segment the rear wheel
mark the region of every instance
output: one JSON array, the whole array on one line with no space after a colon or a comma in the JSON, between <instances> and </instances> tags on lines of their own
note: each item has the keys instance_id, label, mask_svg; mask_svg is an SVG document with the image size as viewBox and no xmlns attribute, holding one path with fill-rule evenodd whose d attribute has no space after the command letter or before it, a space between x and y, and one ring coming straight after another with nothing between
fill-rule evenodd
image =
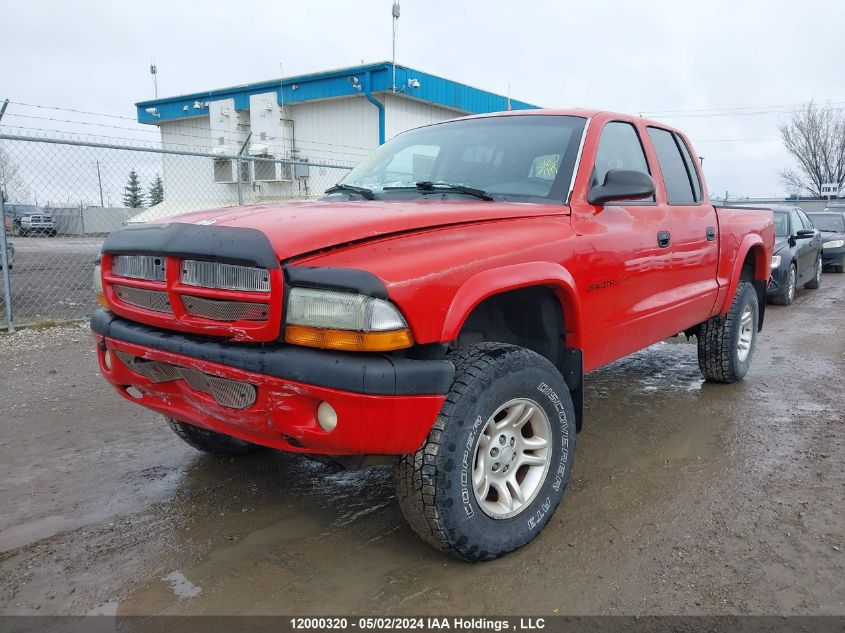
<instances>
[{"instance_id":1,"label":"rear wheel","mask_svg":"<svg viewBox=\"0 0 845 633\"><path fill-rule=\"evenodd\" d=\"M812 279L804 285L804 289L817 289L820 287L822 275L823 267L822 257L821 254L817 258L814 270L814 275Z\"/></svg>"},{"instance_id":2,"label":"rear wheel","mask_svg":"<svg viewBox=\"0 0 845 633\"><path fill-rule=\"evenodd\" d=\"M797 285L797 269L796 264L792 263L788 272L783 293L776 295L773 299L773 303L780 305L790 305L794 302Z\"/></svg>"},{"instance_id":3,"label":"rear wheel","mask_svg":"<svg viewBox=\"0 0 845 633\"><path fill-rule=\"evenodd\" d=\"M570 394L559 371L548 360L532 351L512 345L485 343L461 349L449 355L456 367L455 380L428 438L416 453L404 456L397 467L397 494L400 506L410 525L424 541L443 551L468 561L491 561L528 543L545 527L558 505L567 485L575 447L575 416Z\"/></svg>"},{"instance_id":4,"label":"rear wheel","mask_svg":"<svg viewBox=\"0 0 845 633\"><path fill-rule=\"evenodd\" d=\"M750 366L755 348L758 325L759 305L756 291L750 282L740 282L727 315L723 317L718 315L701 324L698 336L698 358L700 370L707 379L719 382L730 383L740 380L745 376Z\"/></svg>"},{"instance_id":5,"label":"rear wheel","mask_svg":"<svg viewBox=\"0 0 845 633\"><path fill-rule=\"evenodd\" d=\"M220 456L241 456L259 450L264 447L243 440L188 424L166 416L166 421L172 430L185 442L197 450Z\"/></svg>"}]
</instances>

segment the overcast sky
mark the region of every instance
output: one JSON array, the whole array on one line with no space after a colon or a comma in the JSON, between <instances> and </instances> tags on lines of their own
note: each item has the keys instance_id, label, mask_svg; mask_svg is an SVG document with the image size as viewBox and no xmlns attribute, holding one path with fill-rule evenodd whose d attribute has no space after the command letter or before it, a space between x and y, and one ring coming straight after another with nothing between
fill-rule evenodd
<instances>
[{"instance_id":1,"label":"overcast sky","mask_svg":"<svg viewBox=\"0 0 845 633\"><path fill-rule=\"evenodd\" d=\"M845 105L844 46L845 2L815 0L754 2L743 0L697 2L634 0L596 2L471 0L402 0L397 62L498 93L506 93L510 83L512 97L547 107L595 107L648 115L686 130L703 158L709 191L734 195L766 196L786 193L777 172L791 163L777 139L777 125L796 105L810 101ZM144 0L140 2L0 0L3 28L0 43L0 96L16 101L135 117L134 102L154 96L148 66L153 56L159 68L159 95L166 96L279 77L280 61L287 76L390 58L392 0L325 0L225 2ZM67 123L20 117L24 114L104 122L135 128L131 121L96 119L11 105L0 127L67 129ZM145 138L155 134L116 129L75 127L113 136ZM731 116L715 116L716 112L689 112L707 109L730 109Z\"/></svg>"}]
</instances>

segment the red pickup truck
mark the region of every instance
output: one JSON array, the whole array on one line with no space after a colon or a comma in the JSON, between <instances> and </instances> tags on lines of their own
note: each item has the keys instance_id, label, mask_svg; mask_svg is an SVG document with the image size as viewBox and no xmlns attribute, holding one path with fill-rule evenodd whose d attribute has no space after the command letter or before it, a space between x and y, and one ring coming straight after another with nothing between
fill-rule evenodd
<instances>
[{"instance_id":1,"label":"red pickup truck","mask_svg":"<svg viewBox=\"0 0 845 633\"><path fill-rule=\"evenodd\" d=\"M105 240L95 285L102 308L92 318L102 374L123 396L164 415L175 433L197 449L223 455L244 454L261 447L334 458L347 466L395 463L399 503L411 526L427 543L468 561L491 560L530 542L550 520L566 488L582 420L583 374L680 332L697 337L700 369L707 379L728 383L742 379L749 367L763 319L774 237L772 214L766 210L712 207L695 154L685 135L660 123L624 115L579 109L511 112L464 118L407 131L375 150L320 201L213 210L119 230Z\"/></svg>"}]
</instances>

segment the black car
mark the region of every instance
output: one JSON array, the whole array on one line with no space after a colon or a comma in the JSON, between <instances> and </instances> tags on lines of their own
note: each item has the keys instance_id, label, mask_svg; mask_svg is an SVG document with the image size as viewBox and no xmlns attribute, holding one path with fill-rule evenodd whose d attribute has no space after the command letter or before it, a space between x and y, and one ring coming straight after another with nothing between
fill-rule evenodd
<instances>
[{"instance_id":1,"label":"black car","mask_svg":"<svg viewBox=\"0 0 845 633\"><path fill-rule=\"evenodd\" d=\"M771 283L767 291L767 298L780 305L790 305L794 300L797 288L801 285L808 289L815 289L820 286L822 271L822 252L823 244L820 231L816 229L807 214L800 207L784 206L773 207L776 240L772 260L772 276Z\"/></svg>"},{"instance_id":2,"label":"black car","mask_svg":"<svg viewBox=\"0 0 845 633\"><path fill-rule=\"evenodd\" d=\"M808 214L817 229L821 232L823 243L823 264L835 272L842 273L845 269L845 205L840 206L829 206L825 211Z\"/></svg>"}]
</instances>

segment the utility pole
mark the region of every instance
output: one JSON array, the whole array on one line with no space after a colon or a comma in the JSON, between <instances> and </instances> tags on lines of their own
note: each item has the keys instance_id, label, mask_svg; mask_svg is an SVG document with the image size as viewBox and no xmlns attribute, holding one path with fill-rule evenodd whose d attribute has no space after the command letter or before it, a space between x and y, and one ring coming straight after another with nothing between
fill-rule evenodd
<instances>
[{"instance_id":1,"label":"utility pole","mask_svg":"<svg viewBox=\"0 0 845 633\"><path fill-rule=\"evenodd\" d=\"M400 5L398 1L393 3L392 9L393 27L392 52L392 90L395 94L397 90L396 81L396 42L398 22L400 15Z\"/></svg>"},{"instance_id":2,"label":"utility pole","mask_svg":"<svg viewBox=\"0 0 845 633\"><path fill-rule=\"evenodd\" d=\"M98 160L95 161L96 166L98 182L100 202L101 202L101 208L104 208L102 186L100 169Z\"/></svg>"}]
</instances>

